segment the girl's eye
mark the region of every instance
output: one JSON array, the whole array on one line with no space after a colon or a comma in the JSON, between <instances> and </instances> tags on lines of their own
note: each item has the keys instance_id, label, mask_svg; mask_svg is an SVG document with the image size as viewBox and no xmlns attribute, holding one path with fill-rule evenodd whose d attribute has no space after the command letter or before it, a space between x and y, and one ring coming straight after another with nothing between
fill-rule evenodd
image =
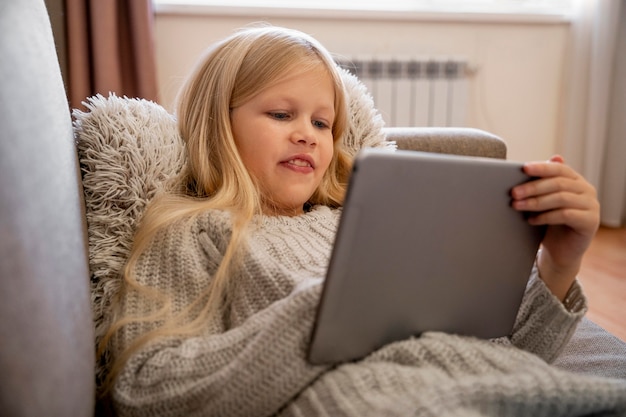
<instances>
[{"instance_id":1,"label":"girl's eye","mask_svg":"<svg viewBox=\"0 0 626 417\"><path fill-rule=\"evenodd\" d=\"M328 128L328 126L325 122L319 121L313 121L313 125L318 128L323 129Z\"/></svg>"},{"instance_id":2,"label":"girl's eye","mask_svg":"<svg viewBox=\"0 0 626 417\"><path fill-rule=\"evenodd\" d=\"M289 118L289 114L288 113L280 112L271 112L269 113L270 117L271 117L277 120L286 120Z\"/></svg>"}]
</instances>

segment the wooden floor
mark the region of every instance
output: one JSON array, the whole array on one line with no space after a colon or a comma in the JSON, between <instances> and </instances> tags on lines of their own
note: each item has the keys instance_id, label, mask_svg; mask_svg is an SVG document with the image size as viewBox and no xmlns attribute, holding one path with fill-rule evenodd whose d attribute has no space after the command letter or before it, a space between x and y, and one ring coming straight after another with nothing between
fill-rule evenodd
<instances>
[{"instance_id":1,"label":"wooden floor","mask_svg":"<svg viewBox=\"0 0 626 417\"><path fill-rule=\"evenodd\" d=\"M593 321L620 338L626 342L626 228L609 228L601 227L585 256L579 279L587 295L589 303L589 309L587 316Z\"/></svg>"}]
</instances>

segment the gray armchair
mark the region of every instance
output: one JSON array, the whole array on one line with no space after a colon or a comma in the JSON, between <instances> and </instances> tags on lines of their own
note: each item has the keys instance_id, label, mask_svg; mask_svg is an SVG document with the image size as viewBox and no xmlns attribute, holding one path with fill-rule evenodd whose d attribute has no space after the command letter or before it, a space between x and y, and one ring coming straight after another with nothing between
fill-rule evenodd
<instances>
[{"instance_id":1,"label":"gray armchair","mask_svg":"<svg viewBox=\"0 0 626 417\"><path fill-rule=\"evenodd\" d=\"M71 119L44 0L19 0L0 3L0 151L0 416L89 416L95 413L94 356L94 331L91 305L84 197ZM505 158L506 154L505 142L490 134L476 129L447 129L391 128L386 131L390 139L397 141L400 148ZM577 371L626 377L626 345L586 319L556 365Z\"/></svg>"},{"instance_id":2,"label":"gray armchair","mask_svg":"<svg viewBox=\"0 0 626 417\"><path fill-rule=\"evenodd\" d=\"M482 130L467 128L428 128L386 127L385 132L389 140L396 142L399 149L452 154L467 156L475 156L506 159L507 148L505 142L498 137Z\"/></svg>"},{"instance_id":3,"label":"gray armchair","mask_svg":"<svg viewBox=\"0 0 626 417\"><path fill-rule=\"evenodd\" d=\"M85 240L86 233L79 174L69 109L58 63L49 20L43 0L0 1L0 4L0 184L0 416L90 416L94 409L94 388L93 367L94 355L91 309L89 299L89 277Z\"/></svg>"}]
</instances>

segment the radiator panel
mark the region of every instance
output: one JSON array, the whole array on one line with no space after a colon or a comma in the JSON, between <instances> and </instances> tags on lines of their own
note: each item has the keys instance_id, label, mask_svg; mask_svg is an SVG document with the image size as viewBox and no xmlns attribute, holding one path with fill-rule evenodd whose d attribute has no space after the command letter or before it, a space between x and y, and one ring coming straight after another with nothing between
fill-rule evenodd
<instances>
[{"instance_id":1,"label":"radiator panel","mask_svg":"<svg viewBox=\"0 0 626 417\"><path fill-rule=\"evenodd\" d=\"M468 64L462 60L438 59L411 60L375 59L345 59L337 63L357 76L365 85L373 97L376 108L380 111L387 126L461 127L466 126L468 74Z\"/></svg>"}]
</instances>

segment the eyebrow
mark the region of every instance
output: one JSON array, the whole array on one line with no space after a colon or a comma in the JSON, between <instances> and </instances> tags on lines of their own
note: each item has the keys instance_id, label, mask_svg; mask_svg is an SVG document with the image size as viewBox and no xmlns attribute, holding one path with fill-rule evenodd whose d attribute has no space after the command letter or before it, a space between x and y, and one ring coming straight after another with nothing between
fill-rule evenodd
<instances>
[{"instance_id":1,"label":"eyebrow","mask_svg":"<svg viewBox=\"0 0 626 417\"><path fill-rule=\"evenodd\" d=\"M293 105L298 99L298 97L291 96L287 96L285 92L285 95L274 96L274 97L263 100L261 102L262 105L271 105L275 102L279 102L278 105L282 104L280 102L284 102L289 105ZM334 106L334 100L331 106L323 105L317 107L316 111L328 111L335 115L336 113L335 104Z\"/></svg>"}]
</instances>

